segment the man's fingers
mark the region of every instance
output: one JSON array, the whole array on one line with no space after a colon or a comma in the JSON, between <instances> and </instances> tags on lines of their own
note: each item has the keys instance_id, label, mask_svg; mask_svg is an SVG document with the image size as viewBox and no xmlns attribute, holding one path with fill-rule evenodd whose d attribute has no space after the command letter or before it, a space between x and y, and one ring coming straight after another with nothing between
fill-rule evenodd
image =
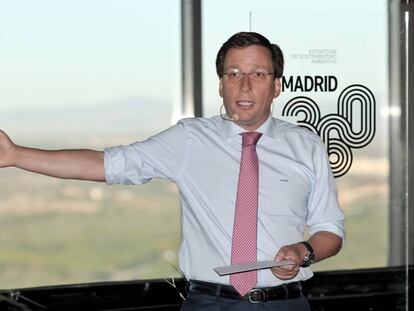
<instances>
[{"instance_id":1,"label":"man's fingers","mask_svg":"<svg viewBox=\"0 0 414 311\"><path fill-rule=\"evenodd\" d=\"M280 250L275 257L275 261L278 262L285 260L289 260L295 262L295 263L299 263L299 257L293 252L287 248L281 248ZM290 265L289 265L287 266L292 266Z\"/></svg>"},{"instance_id":2,"label":"man's fingers","mask_svg":"<svg viewBox=\"0 0 414 311\"><path fill-rule=\"evenodd\" d=\"M300 269L296 266L292 266L295 267L291 270L284 270L280 269L280 267L272 269L272 273L278 278L282 280L286 280L294 278L297 274L299 270Z\"/></svg>"},{"instance_id":3,"label":"man's fingers","mask_svg":"<svg viewBox=\"0 0 414 311\"><path fill-rule=\"evenodd\" d=\"M296 265L292 265L294 264L290 265L286 265L278 267L281 271L293 271L291 270L295 269Z\"/></svg>"},{"instance_id":4,"label":"man's fingers","mask_svg":"<svg viewBox=\"0 0 414 311\"><path fill-rule=\"evenodd\" d=\"M275 258L275 261L278 262L283 261L281 260L287 259L288 253L288 249L286 247L282 247L277 254Z\"/></svg>"},{"instance_id":5,"label":"man's fingers","mask_svg":"<svg viewBox=\"0 0 414 311\"><path fill-rule=\"evenodd\" d=\"M280 248L278 252L275 257L275 262L279 262L283 260L291 260L296 264L287 265L283 266L275 267L271 269L272 273L278 278L282 280L288 280L294 278L298 273L300 269L300 260L296 250L293 246L289 245Z\"/></svg>"}]
</instances>

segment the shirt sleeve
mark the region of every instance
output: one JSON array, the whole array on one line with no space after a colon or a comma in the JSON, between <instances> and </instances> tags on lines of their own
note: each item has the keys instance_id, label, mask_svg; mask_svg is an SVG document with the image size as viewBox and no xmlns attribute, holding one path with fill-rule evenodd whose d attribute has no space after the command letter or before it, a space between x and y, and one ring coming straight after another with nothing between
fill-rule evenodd
<instances>
[{"instance_id":1,"label":"shirt sleeve","mask_svg":"<svg viewBox=\"0 0 414 311\"><path fill-rule=\"evenodd\" d=\"M157 178L170 179L174 182L179 177L184 167L189 150L189 141L183 125L180 121L178 124L158 134L140 142L136 142L126 146L109 147L104 150L104 159L106 184L142 184L148 182L153 178Z\"/></svg>"},{"instance_id":2,"label":"shirt sleeve","mask_svg":"<svg viewBox=\"0 0 414 311\"><path fill-rule=\"evenodd\" d=\"M327 231L335 234L339 236L343 239L345 238L344 219L344 215L338 204L337 190L327 154L326 149L322 142L318 140L318 143L313 152L315 176L308 202L308 208L307 223L310 235L320 231Z\"/></svg>"}]
</instances>

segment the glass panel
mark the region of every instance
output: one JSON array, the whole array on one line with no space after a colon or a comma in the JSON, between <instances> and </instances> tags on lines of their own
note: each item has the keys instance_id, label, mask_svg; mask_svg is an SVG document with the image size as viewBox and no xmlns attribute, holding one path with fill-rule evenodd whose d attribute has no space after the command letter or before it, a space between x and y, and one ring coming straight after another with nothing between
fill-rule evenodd
<instances>
[{"instance_id":1,"label":"glass panel","mask_svg":"<svg viewBox=\"0 0 414 311\"><path fill-rule=\"evenodd\" d=\"M107 146L129 143L144 138L169 126L173 107L173 99L178 95L179 69L179 1L141 1L125 0L83 1L79 0L63 1L46 0L42 1L4 0L0 2L0 125L17 144L50 149L73 148L92 148L101 150ZM102 184L54 179L9 168L0 171L0 288L6 288L99 281L154 278L162 278L173 274L180 234L178 196L174 185L168 182L155 181L141 187L109 187Z\"/></svg>"},{"instance_id":2,"label":"glass panel","mask_svg":"<svg viewBox=\"0 0 414 311\"><path fill-rule=\"evenodd\" d=\"M320 128L329 152L332 166L336 175L340 203L346 215L347 237L343 248L339 255L315 265L314 270L335 269L347 269L386 266L388 257L388 191L388 126L387 122L388 92L387 72L388 68L388 45L387 5L386 1L282 1L269 0L251 1L226 1L210 0L203 3L203 35L205 115L217 115L222 101L218 94L218 80L215 70L215 56L222 43L235 33L241 31L255 31L263 34L271 41L281 46L285 57L284 85L282 94L274 102L273 116L295 123L304 120L307 114L314 119L314 128ZM310 106L320 110L320 117L316 118L316 112L310 112ZM336 128L342 128L349 124L347 130L342 133ZM294 114L300 108L302 112ZM296 108L288 109L289 105Z\"/></svg>"}]
</instances>

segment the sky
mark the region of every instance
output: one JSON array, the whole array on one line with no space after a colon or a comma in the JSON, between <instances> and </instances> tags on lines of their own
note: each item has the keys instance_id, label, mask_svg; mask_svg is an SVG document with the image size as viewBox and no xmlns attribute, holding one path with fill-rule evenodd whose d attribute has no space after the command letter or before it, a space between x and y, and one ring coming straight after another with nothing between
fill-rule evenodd
<instances>
[{"instance_id":1,"label":"sky","mask_svg":"<svg viewBox=\"0 0 414 311\"><path fill-rule=\"evenodd\" d=\"M155 99L175 106L180 100L180 0L157 0L153 1L135 0L0 0L0 111L52 106L97 106L118 101ZM387 96L387 6L384 0L345 1L307 0L290 1L278 0L204 0L202 22L203 30L203 91L206 115L217 114L220 101L217 90L218 81L215 73L214 62L217 50L226 39L235 32L250 30L260 32L282 47L285 55L285 75L335 75L339 83L337 91L330 94L314 94L320 103L334 101L342 89L353 83L361 83L374 90L380 99ZM307 56L310 50L329 49L335 56L335 64L312 64ZM295 95L287 92L279 97L279 102L285 102Z\"/></svg>"},{"instance_id":2,"label":"sky","mask_svg":"<svg viewBox=\"0 0 414 311\"><path fill-rule=\"evenodd\" d=\"M130 97L158 97L171 96L176 88L173 82L178 77L179 43L179 1L87 0L41 0L37 1L25 0L0 0L0 111L19 107L61 105L98 105L116 99L124 99Z\"/></svg>"}]
</instances>

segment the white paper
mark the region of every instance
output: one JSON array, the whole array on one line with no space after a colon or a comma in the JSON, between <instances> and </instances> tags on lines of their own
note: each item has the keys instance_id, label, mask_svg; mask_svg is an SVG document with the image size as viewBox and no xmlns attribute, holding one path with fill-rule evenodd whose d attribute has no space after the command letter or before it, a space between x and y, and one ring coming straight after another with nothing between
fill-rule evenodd
<instances>
[{"instance_id":1,"label":"white paper","mask_svg":"<svg viewBox=\"0 0 414 311\"><path fill-rule=\"evenodd\" d=\"M272 260L267 260L269 261L260 261L252 263L238 264L223 266L214 268L215 271L221 276L236 273L244 272L248 271L264 269L280 266L290 265L295 264L294 262L289 260L285 260L278 262L276 262Z\"/></svg>"}]
</instances>

